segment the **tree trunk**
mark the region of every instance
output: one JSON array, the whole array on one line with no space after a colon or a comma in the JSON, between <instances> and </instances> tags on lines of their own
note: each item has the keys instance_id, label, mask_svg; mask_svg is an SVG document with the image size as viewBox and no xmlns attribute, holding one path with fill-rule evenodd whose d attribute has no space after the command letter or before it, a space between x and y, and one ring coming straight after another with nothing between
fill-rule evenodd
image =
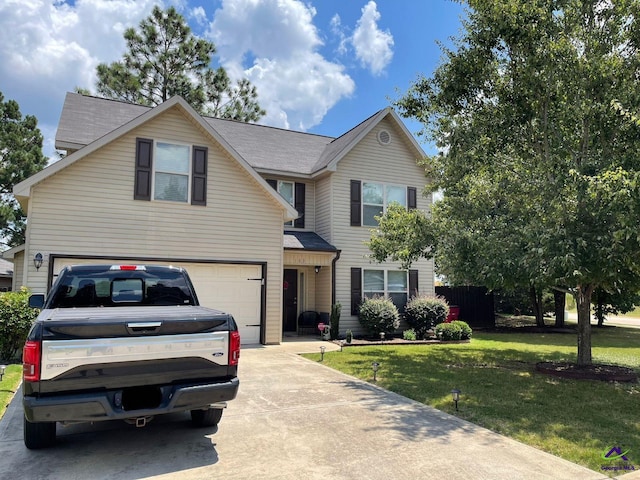
<instances>
[{"instance_id":1,"label":"tree trunk","mask_svg":"<svg viewBox=\"0 0 640 480\"><path fill-rule=\"evenodd\" d=\"M586 366L592 364L591 346L591 298L593 291L593 286L589 285L578 286L575 296L578 318L578 351L577 362L578 366Z\"/></svg>"},{"instance_id":2,"label":"tree trunk","mask_svg":"<svg viewBox=\"0 0 640 480\"><path fill-rule=\"evenodd\" d=\"M539 327L545 327L543 315L542 300L542 293L537 291L535 286L531 284L530 289L530 298L532 305L536 321L536 325Z\"/></svg>"},{"instance_id":3,"label":"tree trunk","mask_svg":"<svg viewBox=\"0 0 640 480\"><path fill-rule=\"evenodd\" d=\"M564 328L564 315L565 309L566 295L563 291L554 290L554 300L555 322L555 327L560 328Z\"/></svg>"},{"instance_id":4,"label":"tree trunk","mask_svg":"<svg viewBox=\"0 0 640 480\"><path fill-rule=\"evenodd\" d=\"M596 308L595 315L598 323L597 324L598 327L602 327L605 319L603 297L602 293L602 289L599 288L595 290L595 294Z\"/></svg>"}]
</instances>

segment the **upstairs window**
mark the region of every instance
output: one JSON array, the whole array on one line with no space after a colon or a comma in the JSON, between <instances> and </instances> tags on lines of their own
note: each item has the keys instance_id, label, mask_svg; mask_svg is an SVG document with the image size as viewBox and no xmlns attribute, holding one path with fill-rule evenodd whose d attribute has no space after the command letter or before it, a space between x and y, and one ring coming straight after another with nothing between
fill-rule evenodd
<instances>
[{"instance_id":1,"label":"upstairs window","mask_svg":"<svg viewBox=\"0 0 640 480\"><path fill-rule=\"evenodd\" d=\"M386 185L379 183L363 182L362 187L362 225L371 226L378 226L374 216L379 216L383 214L388 206L394 201L407 208L407 188L403 186Z\"/></svg>"},{"instance_id":2,"label":"upstairs window","mask_svg":"<svg viewBox=\"0 0 640 480\"><path fill-rule=\"evenodd\" d=\"M350 180L350 226L377 226L378 224L374 217L384 214L391 203L395 202L409 209L413 209L417 208L417 189L413 187L372 182L363 182L359 180Z\"/></svg>"},{"instance_id":3,"label":"upstairs window","mask_svg":"<svg viewBox=\"0 0 640 480\"><path fill-rule=\"evenodd\" d=\"M291 205L298 211L299 217L292 222L285 222L285 226L300 228L305 228L305 209L306 187L305 183L270 179L266 179L267 183L274 189Z\"/></svg>"},{"instance_id":4,"label":"upstairs window","mask_svg":"<svg viewBox=\"0 0 640 480\"><path fill-rule=\"evenodd\" d=\"M277 190L280 195L291 205L295 207L295 191L294 182L292 182L277 180ZM293 221L288 221L290 222L285 222L284 226L293 226Z\"/></svg>"},{"instance_id":5,"label":"upstairs window","mask_svg":"<svg viewBox=\"0 0 640 480\"><path fill-rule=\"evenodd\" d=\"M147 139L137 138L136 144L134 200L148 200L168 201L185 203L189 202L193 205L206 205L206 198L208 149L204 147L158 141Z\"/></svg>"},{"instance_id":6,"label":"upstairs window","mask_svg":"<svg viewBox=\"0 0 640 480\"><path fill-rule=\"evenodd\" d=\"M190 146L158 142L156 142L156 160L154 180L154 200L162 200L188 203L189 195L190 155Z\"/></svg>"}]
</instances>

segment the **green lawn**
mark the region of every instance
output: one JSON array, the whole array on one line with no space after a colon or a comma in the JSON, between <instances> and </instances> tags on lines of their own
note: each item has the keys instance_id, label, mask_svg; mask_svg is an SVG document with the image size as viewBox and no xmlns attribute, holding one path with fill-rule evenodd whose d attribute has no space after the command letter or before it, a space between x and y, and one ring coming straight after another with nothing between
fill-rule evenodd
<instances>
[{"instance_id":1,"label":"green lawn","mask_svg":"<svg viewBox=\"0 0 640 480\"><path fill-rule=\"evenodd\" d=\"M4 376L0 384L0 419L3 416L9 403L17 391L22 375L22 364L14 364L12 365L8 365Z\"/></svg>"},{"instance_id":2,"label":"green lawn","mask_svg":"<svg viewBox=\"0 0 640 480\"><path fill-rule=\"evenodd\" d=\"M342 352L326 352L324 361L326 365L367 381L372 381L371 362L379 361L378 385L390 390L589 468L600 471L602 466L612 463L601 458L603 451L612 446L621 446L629 450L627 464L640 468L640 386L592 381L579 381L554 378L535 372L535 362L552 360L575 361L576 339L574 334L475 334L470 344L360 347L348 347ZM606 328L593 330L593 354L595 363L611 363L633 367L640 373L640 329ZM454 408L450 392L455 387L462 391L458 413ZM306 357L319 361L320 354L311 354Z\"/></svg>"}]
</instances>

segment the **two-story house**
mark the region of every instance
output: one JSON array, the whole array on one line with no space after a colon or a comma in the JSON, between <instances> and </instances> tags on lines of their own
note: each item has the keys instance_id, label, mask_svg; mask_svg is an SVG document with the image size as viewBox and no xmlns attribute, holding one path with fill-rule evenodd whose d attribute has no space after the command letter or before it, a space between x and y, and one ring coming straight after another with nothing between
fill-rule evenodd
<instances>
[{"instance_id":1,"label":"two-story house","mask_svg":"<svg viewBox=\"0 0 640 480\"><path fill-rule=\"evenodd\" d=\"M357 318L357 305L365 296L388 295L401 307L415 291L433 293L433 263L423 259L406 272L393 263L377 264L368 260L365 242L376 225L375 217L394 201L409 208L430 209L431 199L420 194L425 181L424 170L415 162L425 155L392 108L383 109L339 137L335 138L201 116L178 96L154 108L70 93L66 97L56 137L56 146L68 155L14 187L14 193L29 216L25 244L2 254L14 262L14 289L24 284L34 292L46 292L66 264L117 262L170 264L187 268L202 304L231 312L239 323L243 343L278 344L287 332L296 333L298 314L307 310L329 313L332 303L342 304L341 331L361 331Z\"/></svg>"}]
</instances>

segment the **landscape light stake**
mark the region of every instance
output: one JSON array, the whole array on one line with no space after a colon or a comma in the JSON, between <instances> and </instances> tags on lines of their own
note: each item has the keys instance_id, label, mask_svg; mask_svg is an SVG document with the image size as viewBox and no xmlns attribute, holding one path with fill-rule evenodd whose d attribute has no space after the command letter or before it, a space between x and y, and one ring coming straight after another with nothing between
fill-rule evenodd
<instances>
[{"instance_id":1,"label":"landscape light stake","mask_svg":"<svg viewBox=\"0 0 640 480\"><path fill-rule=\"evenodd\" d=\"M343 350L343 349L345 342L346 341L342 340L340 342L340 352L344 351Z\"/></svg>"},{"instance_id":2,"label":"landscape light stake","mask_svg":"<svg viewBox=\"0 0 640 480\"><path fill-rule=\"evenodd\" d=\"M326 348L325 346L320 346L319 349L320 347L321 355L321 363L324 359L324 355Z\"/></svg>"},{"instance_id":3,"label":"landscape light stake","mask_svg":"<svg viewBox=\"0 0 640 480\"><path fill-rule=\"evenodd\" d=\"M1 382L5 373L6 367L6 365L0 365L0 380Z\"/></svg>"},{"instance_id":4,"label":"landscape light stake","mask_svg":"<svg viewBox=\"0 0 640 480\"><path fill-rule=\"evenodd\" d=\"M453 400L455 404L455 410L458 411L458 403L460 396L461 391L458 389L453 389L451 392Z\"/></svg>"},{"instance_id":5,"label":"landscape light stake","mask_svg":"<svg viewBox=\"0 0 640 480\"><path fill-rule=\"evenodd\" d=\"M373 362L372 365L373 372L374 376L373 377L373 381L376 382L377 380L377 373L380 364L377 362Z\"/></svg>"}]
</instances>

